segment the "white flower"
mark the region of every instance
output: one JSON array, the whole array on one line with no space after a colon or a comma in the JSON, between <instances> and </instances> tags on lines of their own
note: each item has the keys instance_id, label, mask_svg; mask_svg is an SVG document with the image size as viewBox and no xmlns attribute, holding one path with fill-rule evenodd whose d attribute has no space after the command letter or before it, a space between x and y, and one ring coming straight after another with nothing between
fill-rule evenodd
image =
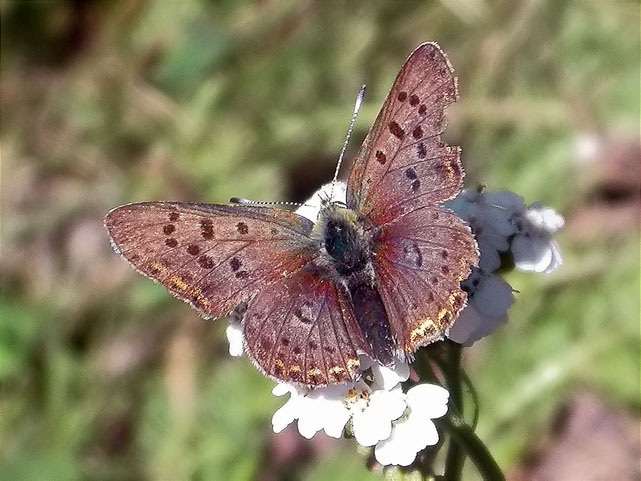
<instances>
[{"instance_id":1,"label":"white flower","mask_svg":"<svg viewBox=\"0 0 641 481\"><path fill-rule=\"evenodd\" d=\"M499 253L509 250L509 238L517 232L516 228L510 219L517 213L522 212L525 206L523 199L519 196L511 192L502 192L488 193L470 189L465 189L456 198L444 204L469 224L477 240L480 254L479 267L486 272L492 272L500 267L501 263Z\"/></svg>"},{"instance_id":2,"label":"white flower","mask_svg":"<svg viewBox=\"0 0 641 481\"><path fill-rule=\"evenodd\" d=\"M395 465L408 466L414 461L418 452L430 445L434 445L438 442L439 436L432 419L438 418L446 414L449 395L448 391L439 386L428 384L420 384L410 389L406 395L406 401L408 408L407 414L395 422L390 437L378 443L375 448L374 453L378 462L383 465Z\"/></svg>"},{"instance_id":3,"label":"white flower","mask_svg":"<svg viewBox=\"0 0 641 481\"><path fill-rule=\"evenodd\" d=\"M380 441L388 438L392 430L392 422L402 416L406 409L405 397L400 385L389 391L382 390L354 392L347 403L352 415L353 431L356 441L362 446L373 446Z\"/></svg>"},{"instance_id":4,"label":"white flower","mask_svg":"<svg viewBox=\"0 0 641 481\"><path fill-rule=\"evenodd\" d=\"M503 279L491 273L501 267L501 253L510 252L517 269L525 271L550 273L562 264L560 249L551 236L564 225L563 218L552 209L536 202L527 208L521 197L511 192L499 192L493 193L465 190L446 205L469 224L477 240L480 253L479 268L473 270L469 278L461 283L464 290L468 292L468 304L447 334L454 341L468 346L492 332L507 321L507 311L514 301L511 287Z\"/></svg>"},{"instance_id":5,"label":"white flower","mask_svg":"<svg viewBox=\"0 0 641 481\"><path fill-rule=\"evenodd\" d=\"M274 388L273 393L278 396L290 393L292 397L273 415L272 424L275 432L280 432L294 420L298 419L298 429L300 434L308 439L312 438L319 430L325 430L327 435L337 438L342 435L343 429L351 416L345 405L345 400L350 390L350 386L346 385L330 386L313 390L308 390L284 384L279 384Z\"/></svg>"},{"instance_id":6,"label":"white flower","mask_svg":"<svg viewBox=\"0 0 641 481\"><path fill-rule=\"evenodd\" d=\"M290 399L273 414L272 421L273 431L276 433L280 433L290 424L295 420L300 409L299 405L304 394L289 385L282 383L278 383L272 390L272 394L279 397L287 394L291 394Z\"/></svg>"},{"instance_id":7,"label":"white flower","mask_svg":"<svg viewBox=\"0 0 641 481\"><path fill-rule=\"evenodd\" d=\"M468 294L468 303L454 323L448 334L449 339L461 344L469 346L492 332L507 321L507 311L514 302L513 290L510 285L497 275L483 272L479 269L474 269L469 278L461 283L462 287Z\"/></svg>"},{"instance_id":8,"label":"white flower","mask_svg":"<svg viewBox=\"0 0 641 481\"><path fill-rule=\"evenodd\" d=\"M449 394L443 387L427 384L416 385L404 394L400 382L407 380L409 373L409 365L399 362L392 368L383 367L361 355L362 369L371 369L373 379L371 385L361 380L347 384L309 390L279 383L272 391L274 395L280 396L290 393L290 398L272 417L273 430L278 433L297 419L299 433L309 439L323 429L328 436L340 438L347 423L351 420L354 437L361 446L375 446L375 456L382 465L395 464L407 466L412 463L419 451L438 442L438 434L432 420L446 414Z\"/></svg>"},{"instance_id":9,"label":"white flower","mask_svg":"<svg viewBox=\"0 0 641 481\"><path fill-rule=\"evenodd\" d=\"M552 209L539 203L533 203L525 211L514 216L512 221L518 231L512 241L511 249L516 268L523 271L550 274L560 266L563 261L558 244L550 236L564 226L564 219Z\"/></svg>"},{"instance_id":10,"label":"white flower","mask_svg":"<svg viewBox=\"0 0 641 481\"><path fill-rule=\"evenodd\" d=\"M331 386L309 390L284 384L277 385L272 392L279 396L290 393L291 397L273 416L272 421L274 432L279 432L292 422L297 419L299 433L306 438L310 438L323 429L328 436L337 438L341 436L347 423L351 418L354 435L358 443L364 446L372 446L381 440L390 436L392 421L400 417L406 409L405 397L399 384L409 376L409 368L407 363L398 361L394 368L384 368L361 355L362 369L366 370L371 368L373 380L371 386L361 380L347 384Z\"/></svg>"},{"instance_id":11,"label":"white flower","mask_svg":"<svg viewBox=\"0 0 641 481\"><path fill-rule=\"evenodd\" d=\"M480 253L479 268L488 273L496 270L501 266L500 253L510 250L513 256L516 268L523 271L551 273L562 264L560 249L550 236L563 226L564 219L552 209L536 202L527 207L521 197L511 192L480 192L476 190L464 190L455 199L445 204L469 224L477 240Z\"/></svg>"}]
</instances>

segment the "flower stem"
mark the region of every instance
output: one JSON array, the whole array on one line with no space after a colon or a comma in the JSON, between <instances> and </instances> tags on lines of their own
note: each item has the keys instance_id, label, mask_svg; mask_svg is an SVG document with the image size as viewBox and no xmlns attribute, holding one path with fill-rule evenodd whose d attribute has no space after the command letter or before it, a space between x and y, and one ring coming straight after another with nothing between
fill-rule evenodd
<instances>
[{"instance_id":1,"label":"flower stem","mask_svg":"<svg viewBox=\"0 0 641 481\"><path fill-rule=\"evenodd\" d=\"M450 404L455 409L459 416L463 415L464 404L463 397L463 387L461 371L461 356L462 350L460 345L453 343L448 343L448 349L447 360L444 366L444 373L446 377L447 387L450 394ZM456 481L461 479L465 458L462 450L457 439L451 436L445 463L445 478L449 480Z\"/></svg>"},{"instance_id":2,"label":"flower stem","mask_svg":"<svg viewBox=\"0 0 641 481\"><path fill-rule=\"evenodd\" d=\"M466 423L462 415L464 407L464 384L469 381L461 368L462 348L455 343L447 341L433 345L432 350L424 349L417 351L417 359L414 366L422 381L438 382L430 367L430 360L436 363L443 376L444 383L450 394L449 411L445 417L434 420L440 431L447 433L449 437L448 450L445 462L445 471L443 476L436 479L447 481L458 481L462 478L462 474L465 458L469 457L485 481L504 481L505 477L487 448L475 433L473 428ZM432 458L425 457L423 466L418 467L425 477L431 472ZM478 408L477 399L475 403Z\"/></svg>"},{"instance_id":3,"label":"flower stem","mask_svg":"<svg viewBox=\"0 0 641 481\"><path fill-rule=\"evenodd\" d=\"M458 445L473 462L484 480L491 481L504 481L505 478L501 470L487 448L474 432L456 412L452 408L446 417L436 420L439 427L449 434L454 444ZM451 478L448 469L449 465L446 465L445 479L450 480L460 479L460 477L455 478ZM448 462L450 453L448 451Z\"/></svg>"}]
</instances>

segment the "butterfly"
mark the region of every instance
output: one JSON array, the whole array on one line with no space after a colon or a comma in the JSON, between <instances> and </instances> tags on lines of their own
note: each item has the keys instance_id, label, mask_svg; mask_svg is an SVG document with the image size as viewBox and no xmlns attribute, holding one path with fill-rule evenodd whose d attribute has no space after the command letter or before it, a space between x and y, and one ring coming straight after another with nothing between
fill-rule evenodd
<instances>
[{"instance_id":1,"label":"butterfly","mask_svg":"<svg viewBox=\"0 0 641 481\"><path fill-rule=\"evenodd\" d=\"M447 57L435 42L420 45L403 65L374 124L356 156L348 178L346 203L324 201L315 223L289 210L253 205L223 205L171 202L147 202L124 205L109 212L104 221L115 250L142 274L154 280L207 317L221 317L239 305L246 307L242 321L245 351L257 367L270 378L311 388L347 382L359 377L359 352L389 367L399 359L410 359L418 348L443 338L467 301L460 284L478 263L477 245L468 226L441 204L459 193L464 175L460 160L460 148L444 144L440 137L446 126L445 108L457 99L457 81Z\"/></svg>"}]
</instances>

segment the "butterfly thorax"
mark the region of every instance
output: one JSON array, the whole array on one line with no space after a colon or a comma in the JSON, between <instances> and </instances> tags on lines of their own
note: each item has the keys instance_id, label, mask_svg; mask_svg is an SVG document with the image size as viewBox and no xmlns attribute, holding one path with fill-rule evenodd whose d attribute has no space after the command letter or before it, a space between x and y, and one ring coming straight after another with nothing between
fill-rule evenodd
<instances>
[{"instance_id":1,"label":"butterfly thorax","mask_svg":"<svg viewBox=\"0 0 641 481\"><path fill-rule=\"evenodd\" d=\"M353 210L330 206L322 211L319 217L322 241L329 261L335 268L339 275L349 277L359 273L365 274L370 263L371 243L363 222Z\"/></svg>"},{"instance_id":2,"label":"butterfly thorax","mask_svg":"<svg viewBox=\"0 0 641 481\"><path fill-rule=\"evenodd\" d=\"M390 329L388 317L382 300L376 286L375 272L372 263L372 258L375 239L372 228L363 217L353 210L340 207L334 204L329 204L321 210L315 229L315 233L322 246L318 262L318 266L323 274L337 284L350 298L355 316L371 349L371 355L382 364L387 365L393 364L397 348Z\"/></svg>"}]
</instances>

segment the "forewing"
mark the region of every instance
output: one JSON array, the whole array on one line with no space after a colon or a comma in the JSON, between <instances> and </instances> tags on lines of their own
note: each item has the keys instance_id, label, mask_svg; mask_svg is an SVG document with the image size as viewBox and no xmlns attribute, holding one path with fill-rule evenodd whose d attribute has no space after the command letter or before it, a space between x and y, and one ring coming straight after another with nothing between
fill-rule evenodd
<instances>
[{"instance_id":1,"label":"forewing","mask_svg":"<svg viewBox=\"0 0 641 481\"><path fill-rule=\"evenodd\" d=\"M470 230L454 213L440 206L432 206L419 209L383 226L375 249L374 266L378 290L384 302L391 327L398 339L399 346L411 353L420 347L443 337L466 303L466 293L460 288L460 282L469 276L471 266L478 264L478 251Z\"/></svg>"},{"instance_id":2,"label":"forewing","mask_svg":"<svg viewBox=\"0 0 641 481\"><path fill-rule=\"evenodd\" d=\"M125 205L110 211L105 220L114 248L141 273L164 285L176 296L187 302L207 316L221 316L241 302L248 300L263 288L295 272L313 258L308 236L313 225L309 220L289 211L261 207L157 202Z\"/></svg>"},{"instance_id":3,"label":"forewing","mask_svg":"<svg viewBox=\"0 0 641 481\"><path fill-rule=\"evenodd\" d=\"M263 290L251 301L243 320L244 336L249 357L268 375L281 381L312 387L346 382L355 378L359 365L357 351L368 353L369 348L354 317L351 305L342 292L333 282L322 277L312 269L304 268L292 276L285 278Z\"/></svg>"},{"instance_id":4,"label":"forewing","mask_svg":"<svg viewBox=\"0 0 641 481\"><path fill-rule=\"evenodd\" d=\"M436 43L425 43L418 47L404 64L374 124L355 159L349 178L347 195L349 207L364 215L375 225L380 225L423 206L442 202L455 196L461 188L463 174L460 162L460 149L442 143L440 137L446 126L445 107L457 99L457 85L450 62Z\"/></svg>"}]
</instances>

